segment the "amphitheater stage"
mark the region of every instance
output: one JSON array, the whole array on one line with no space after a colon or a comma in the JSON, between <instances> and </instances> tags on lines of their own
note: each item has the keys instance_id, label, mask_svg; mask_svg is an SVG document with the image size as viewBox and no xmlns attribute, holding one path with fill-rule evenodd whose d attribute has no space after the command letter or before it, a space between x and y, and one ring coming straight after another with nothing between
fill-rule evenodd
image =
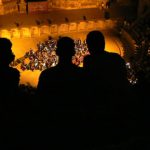
<instances>
[{"instance_id":1,"label":"amphitheater stage","mask_svg":"<svg viewBox=\"0 0 150 150\"><path fill-rule=\"evenodd\" d=\"M126 9L119 6L120 9L118 9L118 5L109 9L111 19L106 20L104 16L104 12L98 8L83 9L77 10L55 10L48 12L39 13L19 14L11 14L0 16L0 36L10 38L13 44L12 51L13 49L15 56L16 54L16 59L23 57L30 48L36 51L38 43L44 41L48 38L48 35L55 37L62 36L69 36L75 39L79 39L84 40L87 34L90 30L94 30L96 29L100 30L104 33L106 40L106 50L118 53L122 56L124 56L124 47L116 33L115 35L113 30L116 28L117 20L120 16L129 16L130 9ZM16 67L20 70L21 74L20 80L20 84L26 84L28 83L35 87L37 86L39 76L41 72L38 70L33 71L27 70L29 71L23 71L18 67ZM75 25L75 29L71 29L71 25ZM57 27L57 31L55 31L55 27ZM119 10L123 13L118 13Z\"/></svg>"},{"instance_id":2,"label":"amphitheater stage","mask_svg":"<svg viewBox=\"0 0 150 150\"><path fill-rule=\"evenodd\" d=\"M24 56L24 55L31 47L35 52L37 49L37 44L40 42L44 42L48 38L46 35L45 37L37 38L12 38L11 40L13 44L12 49L15 55L16 55L16 59L17 59ZM123 58L124 53L124 49L122 44L119 38L113 32L109 31L103 31L104 34L106 39L106 50L111 52L115 52L122 56ZM31 71L32 70L23 71L18 67L17 67L19 70L21 74L20 80L20 84L29 84L35 87L36 87L38 82L39 76L41 72L42 71L37 70ZM75 39L79 39L84 40L88 32L82 32L78 33L74 33L61 35L64 36L69 36Z\"/></svg>"}]
</instances>

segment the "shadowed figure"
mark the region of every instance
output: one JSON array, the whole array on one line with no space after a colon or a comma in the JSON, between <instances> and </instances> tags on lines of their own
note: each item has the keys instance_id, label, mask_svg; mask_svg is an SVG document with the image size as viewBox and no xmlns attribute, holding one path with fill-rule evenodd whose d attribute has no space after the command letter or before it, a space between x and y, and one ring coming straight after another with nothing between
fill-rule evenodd
<instances>
[{"instance_id":1,"label":"shadowed figure","mask_svg":"<svg viewBox=\"0 0 150 150\"><path fill-rule=\"evenodd\" d=\"M100 146L108 145L115 140L118 142L121 139L120 134L122 134L123 129L122 129L120 124L124 124L121 119L125 117L121 114L127 112L120 112L125 110L122 108L127 106L124 105L124 100L128 100L123 96L127 95L128 84L126 68L125 61L118 54L105 51L105 39L103 34L99 31L91 31L87 36L86 40L88 49L89 49L90 55L86 56L83 63L85 73L86 77L85 84L84 84L88 99L87 104L87 112L89 112L88 116L92 123L93 128L95 132L92 130L91 137L100 135L99 138L93 138L94 143L100 141L102 142L96 143ZM115 133L118 136L119 140L114 138Z\"/></svg>"},{"instance_id":2,"label":"shadowed figure","mask_svg":"<svg viewBox=\"0 0 150 150\"><path fill-rule=\"evenodd\" d=\"M57 45L56 53L59 57L59 61L58 64L54 67L45 70L41 73L37 89L37 93L41 99L40 100L40 105L43 115L47 125L50 123L50 126L53 126L53 128L57 128L54 134L57 136L57 146L60 145L65 145L65 148L69 147L73 141L75 142L73 138L78 140L77 135L78 131L76 131L79 125L80 114L79 116L80 109L80 104L79 100L80 100L82 70L78 67L73 64L72 63L72 57L75 53L75 45L74 40L68 37L62 37L58 40ZM77 141L75 145L71 145L71 149L77 145ZM74 129L72 128L74 125ZM53 140L55 139L53 136Z\"/></svg>"},{"instance_id":3,"label":"shadowed figure","mask_svg":"<svg viewBox=\"0 0 150 150\"><path fill-rule=\"evenodd\" d=\"M95 97L99 97L104 98L100 101L96 101L102 103L106 103L105 99L109 99L116 98L116 100L118 100L117 98L121 98L126 95L127 95L127 91L129 86L129 83L127 77L127 72L125 62L123 58L119 55L117 53L113 53L105 51L105 38L103 34L99 31L91 31L87 36L86 40L90 55L86 56L83 63L85 73L86 73L87 82L85 82L85 86L87 83L87 90L89 90L89 95L90 93L95 95ZM120 102L116 101L116 105L120 104ZM115 101L113 101L114 106L115 105ZM94 93L91 92L93 91Z\"/></svg>"},{"instance_id":4,"label":"shadowed figure","mask_svg":"<svg viewBox=\"0 0 150 150\"><path fill-rule=\"evenodd\" d=\"M1 124L1 129L2 129L4 134L3 135L1 131L1 136L3 136L1 141L0 148L4 143L6 148L11 142L13 143L14 141L16 132L13 131L16 129L16 98L17 98L19 82L20 74L18 70L9 66L12 61L13 61L15 57L11 50L12 44L10 40L5 38L0 38L0 108L1 118L0 116Z\"/></svg>"},{"instance_id":5,"label":"shadowed figure","mask_svg":"<svg viewBox=\"0 0 150 150\"><path fill-rule=\"evenodd\" d=\"M53 96L60 98L63 96L67 96L67 97L71 98L68 93L72 91L74 96L78 89L79 87L78 85L77 87L75 86L79 84L79 80L81 76L81 69L72 63L72 57L75 53L74 45L75 46L73 39L72 39L68 37L62 37L58 40L56 53L59 57L59 63L54 67L44 70L41 74L39 78L39 81L37 89L39 95L40 94L43 96L48 95Z\"/></svg>"},{"instance_id":6,"label":"shadowed figure","mask_svg":"<svg viewBox=\"0 0 150 150\"><path fill-rule=\"evenodd\" d=\"M9 96L10 97L16 94L16 90L18 89L19 83L20 74L18 70L9 66L12 61L14 60L15 56L12 52L11 48L12 46L12 44L10 40L5 38L0 38L0 87L1 95L5 96Z\"/></svg>"},{"instance_id":7,"label":"shadowed figure","mask_svg":"<svg viewBox=\"0 0 150 150\"><path fill-rule=\"evenodd\" d=\"M105 51L105 39L103 34L99 31L91 31L87 36L86 42L90 53L90 55L86 56L84 60L84 67L91 79L95 80L97 82L93 82L102 85L107 88L118 90L127 86L128 84L126 67L125 62L121 57L121 56L116 53L112 53Z\"/></svg>"}]
</instances>

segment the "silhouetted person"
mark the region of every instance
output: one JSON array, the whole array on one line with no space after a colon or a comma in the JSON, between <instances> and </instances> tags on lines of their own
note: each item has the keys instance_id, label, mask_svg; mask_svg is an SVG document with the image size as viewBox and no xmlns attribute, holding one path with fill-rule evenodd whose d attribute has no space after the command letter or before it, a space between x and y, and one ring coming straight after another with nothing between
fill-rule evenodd
<instances>
[{"instance_id":1,"label":"silhouetted person","mask_svg":"<svg viewBox=\"0 0 150 150\"><path fill-rule=\"evenodd\" d=\"M90 76L90 78L94 80L95 81L94 84L96 83L101 86L102 85L107 88L118 89L126 87L128 84L126 67L125 62L121 56L116 53L112 53L105 51L105 39L103 34L99 31L91 31L87 36L86 40L90 55L86 56L84 60L84 67L87 72Z\"/></svg>"},{"instance_id":2,"label":"silhouetted person","mask_svg":"<svg viewBox=\"0 0 150 150\"><path fill-rule=\"evenodd\" d=\"M69 21L69 20L66 16L65 18L65 22L68 23Z\"/></svg>"},{"instance_id":3,"label":"silhouetted person","mask_svg":"<svg viewBox=\"0 0 150 150\"><path fill-rule=\"evenodd\" d=\"M68 92L71 91L76 92L78 89L79 88L74 86L79 83L75 81L79 81L79 79L81 75L81 69L72 63L72 57L75 53L75 51L74 46L75 46L74 42L71 38L67 37L60 37L58 40L56 53L59 57L59 61L57 65L54 67L47 69L42 72L40 76L38 85L37 89L39 94L45 95L54 95L55 97L55 98L61 94L67 96L68 94ZM65 91L68 90L70 90L69 91ZM71 89L72 88L74 89Z\"/></svg>"},{"instance_id":4,"label":"silhouetted person","mask_svg":"<svg viewBox=\"0 0 150 150\"><path fill-rule=\"evenodd\" d=\"M83 16L83 20L86 21L87 20L86 16Z\"/></svg>"},{"instance_id":5,"label":"silhouetted person","mask_svg":"<svg viewBox=\"0 0 150 150\"><path fill-rule=\"evenodd\" d=\"M2 129L4 134L1 134L0 136L3 136L1 142L2 142L0 145L5 144L7 147L15 138L15 132L13 132L16 128L15 129L16 123L16 102L18 91L19 80L20 74L18 70L9 66L12 61L13 61L15 57L11 50L12 44L10 40L5 38L0 38L0 109L1 117L0 115L1 125L0 123L1 128Z\"/></svg>"},{"instance_id":6,"label":"silhouetted person","mask_svg":"<svg viewBox=\"0 0 150 150\"><path fill-rule=\"evenodd\" d=\"M105 39L103 34L99 31L91 31L87 36L86 40L87 44L90 54L84 58L84 62L83 64L85 72L86 77L85 88L87 92L89 101L88 102L87 106L89 107L88 110L93 118L93 126L95 121L95 129L96 129L95 133L100 134L101 134L101 142L103 142L99 145L107 144L110 142L114 142L112 141L116 138L111 139L114 134L110 134L115 131L118 138L120 136L117 134L123 132L121 131L116 131L115 130L115 128L120 129L119 128L119 123L117 122L112 122L112 120L120 120L117 118L124 117L120 114L120 110L124 111L122 107L124 106L124 99L123 97L127 94L126 90L128 86L128 82L127 78L125 61L118 54L105 51ZM92 115L93 112L93 117ZM109 142L107 143L104 142Z\"/></svg>"},{"instance_id":7,"label":"silhouetted person","mask_svg":"<svg viewBox=\"0 0 150 150\"><path fill-rule=\"evenodd\" d=\"M72 63L72 57L75 53L75 45L74 40L68 37L60 37L62 38L58 39L56 53L59 57L59 61L57 65L54 67L45 70L41 73L37 89L38 94L41 98L40 103L43 106L42 111L45 112L50 115L49 117L45 118L49 123L50 121L50 125L54 125L55 129L57 126L57 133L54 135L58 137L57 141L57 145L61 144L65 145L65 147L70 145L73 141L76 145L72 145L71 149L77 145L77 142L74 141L73 138L77 140L81 137L76 137L78 131L76 131L77 127L79 126L79 122L78 119L80 119L79 112L80 114L80 105L79 101L80 101L81 79L82 74L81 69L76 66ZM71 126L75 126L74 130ZM65 139L65 135L66 133L66 137Z\"/></svg>"},{"instance_id":8,"label":"silhouetted person","mask_svg":"<svg viewBox=\"0 0 150 150\"><path fill-rule=\"evenodd\" d=\"M11 49L12 45L11 41L8 39L4 38L0 38L0 88L1 94L5 95L3 96L8 96L10 97L15 94L16 90L18 89L20 74L18 70L9 66L12 61L14 60L15 56L12 51Z\"/></svg>"}]
</instances>

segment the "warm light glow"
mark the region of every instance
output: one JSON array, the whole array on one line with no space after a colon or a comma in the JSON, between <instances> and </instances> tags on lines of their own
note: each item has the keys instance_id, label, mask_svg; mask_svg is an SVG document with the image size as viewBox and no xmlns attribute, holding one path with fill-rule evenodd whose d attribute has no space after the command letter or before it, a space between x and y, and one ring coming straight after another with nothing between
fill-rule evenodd
<instances>
[{"instance_id":1,"label":"warm light glow","mask_svg":"<svg viewBox=\"0 0 150 150\"><path fill-rule=\"evenodd\" d=\"M37 43L44 41L47 39L47 36L39 38L13 38L12 41L13 45L12 49L14 53L16 56L16 58L20 58L24 56L25 52L29 51L30 47L31 48L36 51L37 49ZM112 35L110 35L106 32L107 33L104 33L106 40L106 47L105 49L111 52L115 52L123 56L123 48L121 43L118 38ZM41 71L38 70L34 71L23 71L20 69L21 74L20 83L23 84L29 83L33 86L37 86L39 76ZM65 34L75 39L79 39L84 40L87 34L87 32L83 32L79 33ZM84 66L82 65L84 64L80 64L80 67ZM19 66L17 67L19 68Z\"/></svg>"},{"instance_id":2,"label":"warm light glow","mask_svg":"<svg viewBox=\"0 0 150 150\"><path fill-rule=\"evenodd\" d=\"M122 56L123 56L123 47L119 39L114 34L110 35L110 31L107 30L113 30L117 23L113 20L106 20L100 19L100 15L98 13L100 8L101 0L90 0L86 1L72 0L68 1L62 0L53 0L51 1L44 1L40 3L39 2L29 3L29 10L28 17L21 14L27 14L26 5L23 0L20 5L20 11L15 7L16 3L10 3L6 6L13 9L7 9L5 8L0 10L0 15L3 15L17 12L25 20L21 21L19 19L16 23L16 18L14 18L15 21L5 23L6 19L5 18L1 21L3 26L0 30L0 37L5 37L11 40L13 44L12 49L16 57L16 59L21 58L32 48L35 52L37 49L37 45L39 42L43 42L47 39L49 35L53 37L64 36L69 36L74 39L78 39L85 40L87 33L92 30L98 30L105 31L104 33L106 40L106 45L105 49L111 52L115 52ZM34 86L37 86L38 80L41 71L22 71L18 65L17 67L21 73L20 83L22 84L29 83ZM60 18L55 17L51 12L55 13L52 10L57 8L69 9L78 9L72 12L68 18L68 21L64 20L59 19L67 16L62 16L64 10L57 11L56 10L56 15L60 13ZM31 11L35 12L35 17L32 21L27 19L31 18L30 17L30 13ZM38 12L43 10L47 12L42 14L42 19L39 19L40 14L39 16ZM81 11L82 8L96 8L94 9L82 9L85 11ZM52 18L48 19L49 13ZM83 65L82 63L78 66L82 67ZM54 22L59 20L61 22ZM76 15L73 16L72 14L78 14ZM4 26L7 25L7 28ZM30 60L25 60L28 61Z\"/></svg>"}]
</instances>

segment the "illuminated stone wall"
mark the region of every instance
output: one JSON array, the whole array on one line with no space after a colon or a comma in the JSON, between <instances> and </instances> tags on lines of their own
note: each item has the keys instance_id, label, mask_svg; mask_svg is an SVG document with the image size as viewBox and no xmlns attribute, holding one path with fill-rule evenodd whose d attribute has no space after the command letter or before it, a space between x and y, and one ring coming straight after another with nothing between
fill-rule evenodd
<instances>
[{"instance_id":1,"label":"illuminated stone wall","mask_svg":"<svg viewBox=\"0 0 150 150\"><path fill-rule=\"evenodd\" d=\"M42 11L48 11L56 8L61 9L75 9L90 8L94 8L98 6L102 1L106 1L104 0L46 0L48 1L38 2L28 2L28 7L30 12L31 10L35 12ZM24 0L0 0L0 15L4 15L5 14L17 12L20 13L26 13L26 4Z\"/></svg>"},{"instance_id":2,"label":"illuminated stone wall","mask_svg":"<svg viewBox=\"0 0 150 150\"><path fill-rule=\"evenodd\" d=\"M10 13L17 12L18 11L17 4L16 5L17 1L18 0L0 0L0 15L9 14Z\"/></svg>"},{"instance_id":3,"label":"illuminated stone wall","mask_svg":"<svg viewBox=\"0 0 150 150\"><path fill-rule=\"evenodd\" d=\"M31 12L47 12L48 10L48 2L46 1L42 1L40 2L34 2L28 3L28 11Z\"/></svg>"},{"instance_id":4,"label":"illuminated stone wall","mask_svg":"<svg viewBox=\"0 0 150 150\"><path fill-rule=\"evenodd\" d=\"M13 28L9 30L7 29L1 29L0 32L0 37L5 37L10 39L13 38L28 38L37 37L53 35L60 35L77 32L92 31L90 30L98 29L102 30L109 29L113 29L116 25L116 21L112 20L99 20L95 21L91 20L92 21L82 21L78 23L74 22L67 23L69 24L64 23L57 25L58 24L53 24L49 26L48 25L36 26L25 27L17 28Z\"/></svg>"},{"instance_id":5,"label":"illuminated stone wall","mask_svg":"<svg viewBox=\"0 0 150 150\"><path fill-rule=\"evenodd\" d=\"M88 8L93 8L97 7L99 2L103 0L52 0L52 7L55 8L69 9L73 9Z\"/></svg>"}]
</instances>

